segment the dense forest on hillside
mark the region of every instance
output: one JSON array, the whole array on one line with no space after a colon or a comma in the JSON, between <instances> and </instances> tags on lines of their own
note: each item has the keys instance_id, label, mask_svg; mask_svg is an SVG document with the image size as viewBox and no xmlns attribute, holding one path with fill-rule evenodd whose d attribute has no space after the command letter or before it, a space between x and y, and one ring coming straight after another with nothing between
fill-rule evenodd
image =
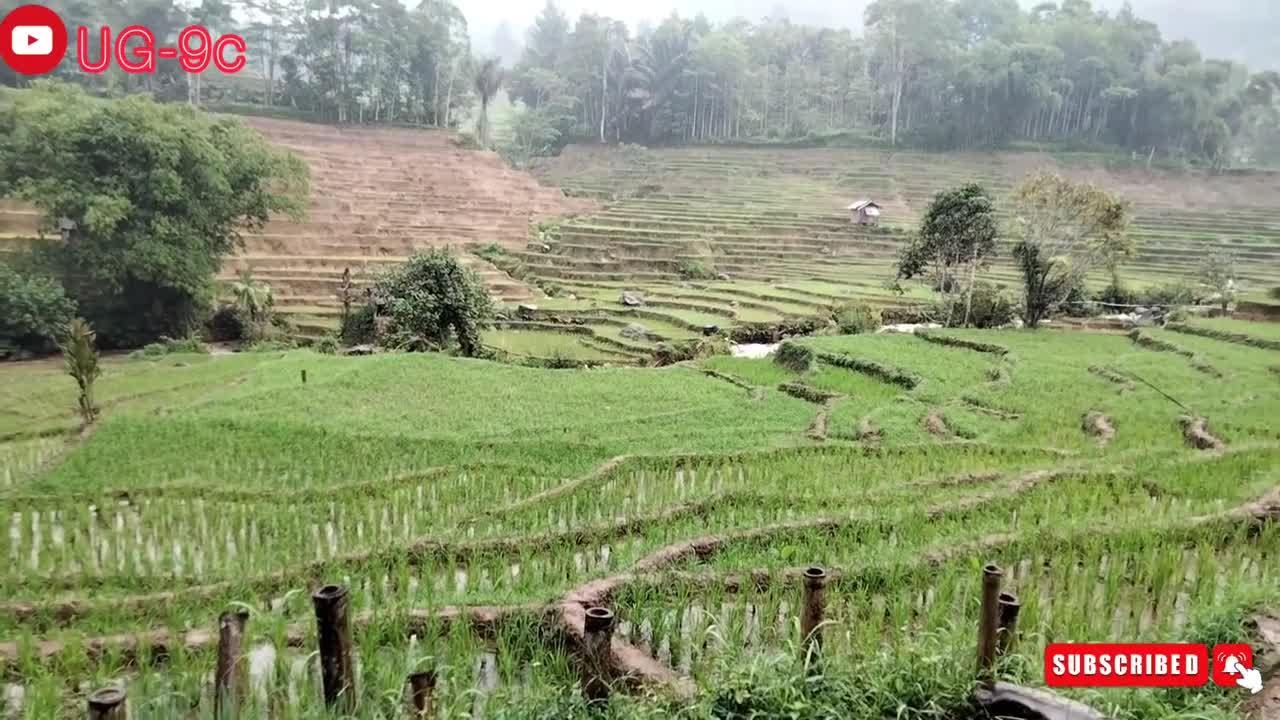
<instances>
[{"instance_id":1,"label":"dense forest on hillside","mask_svg":"<svg viewBox=\"0 0 1280 720\"><path fill-rule=\"evenodd\" d=\"M1202 56L1194 43L1164 40L1158 27L1128 10L1098 11L1085 0L1064 0L1023 11L1015 0L877 0L866 9L864 32L800 25L784 20L737 20L716 26L704 18L673 15L653 26L634 27L593 13L572 20L550 0L531 29L521 59L503 73L472 54L466 20L451 0L425 0L410 9L402 0L203 0L191 10L168 0L62 0L51 4L73 26L143 24L172 40L187 23L200 22L219 32L240 31L249 41L250 71L234 78L206 76L190 80L169 60L156 76L85 75L74 67L74 46L62 74L105 90L147 89L168 98L196 103L265 105L328 121L454 125L475 102L478 88L492 90L501 80L520 104L505 142L517 157L544 154L573 139L653 144L699 142L869 142L939 150L994 147L1026 142L1076 149L1118 149L1146 162L1154 158L1218 166L1271 164L1280 159L1280 75Z\"/></svg>"}]
</instances>

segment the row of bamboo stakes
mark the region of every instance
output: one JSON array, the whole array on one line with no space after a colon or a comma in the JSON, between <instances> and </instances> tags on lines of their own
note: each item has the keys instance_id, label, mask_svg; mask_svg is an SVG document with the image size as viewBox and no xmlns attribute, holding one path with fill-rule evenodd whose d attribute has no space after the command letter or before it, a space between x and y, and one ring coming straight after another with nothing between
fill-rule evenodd
<instances>
[{"instance_id":1,"label":"row of bamboo stakes","mask_svg":"<svg viewBox=\"0 0 1280 720\"><path fill-rule=\"evenodd\" d=\"M326 705L345 714L353 714L356 708L356 681L347 587L329 584L312 594L317 624L322 690ZM1003 575L999 567L989 564L983 568L982 595L977 648L977 676L984 685L994 684L996 658L1012 651L1020 605L1015 595L999 591ZM242 610L225 612L219 617L219 640L214 681L214 718L235 718L248 686L244 641L249 612ZM580 664L583 697L592 702L606 702L620 674L613 666L611 648L616 615L607 607L593 607L586 610ZM800 610L801 654L808 666L816 669L821 655L828 575L822 567L810 567L802 573L802 601ZM406 678L410 718L434 717L435 671L428 670L412 673ZM88 699L88 720L127 720L126 692L114 686L95 691Z\"/></svg>"}]
</instances>

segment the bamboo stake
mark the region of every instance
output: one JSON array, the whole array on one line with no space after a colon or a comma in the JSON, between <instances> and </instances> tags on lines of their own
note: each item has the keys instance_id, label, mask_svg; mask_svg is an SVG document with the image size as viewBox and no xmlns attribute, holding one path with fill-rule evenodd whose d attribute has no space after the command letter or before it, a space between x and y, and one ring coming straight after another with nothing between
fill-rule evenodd
<instances>
[{"instance_id":1,"label":"bamboo stake","mask_svg":"<svg viewBox=\"0 0 1280 720\"><path fill-rule=\"evenodd\" d=\"M611 648L614 614L611 610L603 607L593 607L586 611L584 626L583 689L584 695L588 701L597 702L608 700L610 691L610 681L612 677Z\"/></svg>"},{"instance_id":2,"label":"bamboo stake","mask_svg":"<svg viewBox=\"0 0 1280 720\"><path fill-rule=\"evenodd\" d=\"M127 720L128 716L125 691L117 687L108 687L97 690L88 697L88 720Z\"/></svg>"},{"instance_id":3,"label":"bamboo stake","mask_svg":"<svg viewBox=\"0 0 1280 720\"><path fill-rule=\"evenodd\" d=\"M999 611L998 600L1003 573L999 567L993 564L987 564L983 570L981 611L979 625L977 659L977 674L980 681L990 685L994 680L993 669L997 644L996 637Z\"/></svg>"},{"instance_id":4,"label":"bamboo stake","mask_svg":"<svg viewBox=\"0 0 1280 720\"><path fill-rule=\"evenodd\" d=\"M1003 656L1009 654L1012 650L1016 641L1018 615L1020 610L1020 602L1015 594L1008 592L1002 592L999 596L998 604L999 608L998 617L998 635L997 656Z\"/></svg>"},{"instance_id":5,"label":"bamboo stake","mask_svg":"<svg viewBox=\"0 0 1280 720\"><path fill-rule=\"evenodd\" d=\"M349 714L354 713L356 705L356 694L348 602L348 591L345 586L328 585L315 592L313 598L317 620L323 691L326 704L331 707L335 706Z\"/></svg>"},{"instance_id":6,"label":"bamboo stake","mask_svg":"<svg viewBox=\"0 0 1280 720\"><path fill-rule=\"evenodd\" d=\"M247 668L243 651L243 639L249 614L246 610L224 612L219 619L219 642L215 678L214 715L215 719L237 717L247 682Z\"/></svg>"},{"instance_id":7,"label":"bamboo stake","mask_svg":"<svg viewBox=\"0 0 1280 720\"><path fill-rule=\"evenodd\" d=\"M807 661L812 660L816 661L821 652L822 640L822 626L825 616L825 588L828 576L824 568L818 567L810 567L803 572L803 586L802 605L800 622L802 658Z\"/></svg>"},{"instance_id":8,"label":"bamboo stake","mask_svg":"<svg viewBox=\"0 0 1280 720\"><path fill-rule=\"evenodd\" d=\"M434 694L437 678L435 671L421 671L409 675L408 681L412 706L412 717L419 718L429 718L435 716L434 705Z\"/></svg>"}]
</instances>

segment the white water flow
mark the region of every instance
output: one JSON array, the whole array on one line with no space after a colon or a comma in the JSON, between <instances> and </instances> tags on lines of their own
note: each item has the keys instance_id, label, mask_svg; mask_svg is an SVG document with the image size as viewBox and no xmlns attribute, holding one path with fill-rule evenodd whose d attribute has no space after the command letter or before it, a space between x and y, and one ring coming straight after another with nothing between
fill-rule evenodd
<instances>
[{"instance_id":1,"label":"white water flow","mask_svg":"<svg viewBox=\"0 0 1280 720\"><path fill-rule=\"evenodd\" d=\"M741 358L758 359L767 357L775 351L779 344L775 343L771 344L748 343L744 344L736 344L731 346L732 357Z\"/></svg>"}]
</instances>

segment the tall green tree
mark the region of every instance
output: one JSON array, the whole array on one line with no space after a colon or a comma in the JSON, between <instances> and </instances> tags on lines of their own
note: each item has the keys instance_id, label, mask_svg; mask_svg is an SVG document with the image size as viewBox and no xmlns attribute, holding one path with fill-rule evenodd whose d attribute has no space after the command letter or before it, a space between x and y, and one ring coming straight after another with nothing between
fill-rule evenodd
<instances>
[{"instance_id":1,"label":"tall green tree","mask_svg":"<svg viewBox=\"0 0 1280 720\"><path fill-rule=\"evenodd\" d=\"M1231 304L1235 302L1239 291L1235 255L1229 252L1214 252L1205 257L1198 269L1198 279L1201 285L1211 292L1224 315L1228 313Z\"/></svg>"},{"instance_id":2,"label":"tall green tree","mask_svg":"<svg viewBox=\"0 0 1280 720\"><path fill-rule=\"evenodd\" d=\"M973 183L948 191L938 193L930 203L922 219L917 239L902 252L898 265L898 277L908 279L928 272L935 280L936 285L943 293L946 310L946 325L955 323L956 298L963 292L965 308L959 324L968 325L972 297L977 271L995 253L997 229L994 202L984 188Z\"/></svg>"},{"instance_id":3,"label":"tall green tree","mask_svg":"<svg viewBox=\"0 0 1280 720\"><path fill-rule=\"evenodd\" d=\"M270 148L261 137L233 119L196 112L185 105L157 103L141 95L119 100L95 100L75 87L44 80L0 113L0 185L39 208L49 229L65 237L57 255L64 284L107 347L136 346L166 334L174 338L186 333L197 310L209 299L212 279L226 255L239 245L242 231L261 228L273 212L300 214L307 191L306 167L297 159Z\"/></svg>"},{"instance_id":4,"label":"tall green tree","mask_svg":"<svg viewBox=\"0 0 1280 720\"><path fill-rule=\"evenodd\" d=\"M476 68L473 80L475 89L480 102L479 113L477 117L476 132L477 140L482 148L488 148L490 144L490 133L488 113L489 103L501 88L504 77L504 73L497 59L491 58L479 62Z\"/></svg>"},{"instance_id":5,"label":"tall green tree","mask_svg":"<svg viewBox=\"0 0 1280 720\"><path fill-rule=\"evenodd\" d=\"M1028 327L1036 327L1069 292L1080 285L1091 271L1100 266L1117 263L1118 259L1132 254L1134 247L1132 238L1128 233L1128 209L1125 203L1102 188L1086 183L1076 183L1055 173L1041 172L1029 177L1016 189L1014 219L1011 233L1016 239L1013 254L1024 280L1024 321Z\"/></svg>"}]
</instances>

